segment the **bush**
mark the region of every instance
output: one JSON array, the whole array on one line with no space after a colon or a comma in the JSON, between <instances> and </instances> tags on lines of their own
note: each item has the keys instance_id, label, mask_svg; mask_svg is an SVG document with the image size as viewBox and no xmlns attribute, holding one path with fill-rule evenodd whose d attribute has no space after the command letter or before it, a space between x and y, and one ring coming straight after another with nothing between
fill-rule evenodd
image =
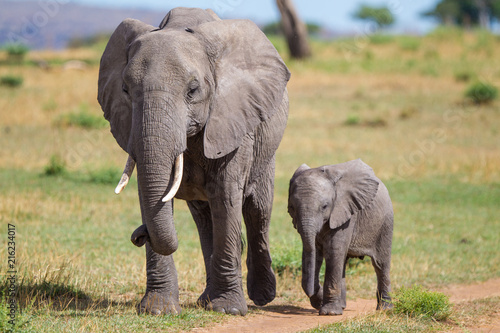
<instances>
[{"instance_id":1,"label":"bush","mask_svg":"<svg viewBox=\"0 0 500 333\"><path fill-rule=\"evenodd\" d=\"M392 313L399 314L415 317L420 317L432 319L440 321L445 320L451 315L451 305L447 296L439 292L431 292L426 290L421 286L415 285L414 287L408 288L403 287L392 295L393 301L393 306Z\"/></svg>"},{"instance_id":2,"label":"bush","mask_svg":"<svg viewBox=\"0 0 500 333\"><path fill-rule=\"evenodd\" d=\"M0 77L0 84L6 86L14 88L17 87L21 86L24 80L23 81L23 77L19 76L7 75Z\"/></svg>"},{"instance_id":3,"label":"bush","mask_svg":"<svg viewBox=\"0 0 500 333\"><path fill-rule=\"evenodd\" d=\"M26 54L28 53L29 49L28 47L22 44L18 43L12 43L4 46L4 48L7 53L10 60L21 61L22 61Z\"/></svg>"},{"instance_id":4,"label":"bush","mask_svg":"<svg viewBox=\"0 0 500 333\"><path fill-rule=\"evenodd\" d=\"M52 155L50 159L49 163L44 169L44 174L47 176L57 176L66 173L66 164L64 160L58 155Z\"/></svg>"},{"instance_id":5,"label":"bush","mask_svg":"<svg viewBox=\"0 0 500 333\"><path fill-rule=\"evenodd\" d=\"M108 124L104 117L96 115L90 113L89 108L87 104L81 104L78 111L74 112L64 115L59 119L58 124L64 126L73 126L80 127L88 129L97 129L106 127Z\"/></svg>"},{"instance_id":6,"label":"bush","mask_svg":"<svg viewBox=\"0 0 500 333\"><path fill-rule=\"evenodd\" d=\"M113 168L105 168L103 169L102 169L90 172L90 182L100 184L112 184L116 183L120 180L121 174L120 170Z\"/></svg>"},{"instance_id":7,"label":"bush","mask_svg":"<svg viewBox=\"0 0 500 333\"><path fill-rule=\"evenodd\" d=\"M465 70L461 70L463 71L457 71L454 75L456 81L459 82L468 82L475 76L472 72Z\"/></svg>"},{"instance_id":8,"label":"bush","mask_svg":"<svg viewBox=\"0 0 500 333\"><path fill-rule=\"evenodd\" d=\"M484 82L476 82L469 86L465 93L466 98L471 99L474 103L479 104L486 104L490 103L498 97L498 89L491 84Z\"/></svg>"},{"instance_id":9,"label":"bush","mask_svg":"<svg viewBox=\"0 0 500 333\"><path fill-rule=\"evenodd\" d=\"M345 120L344 124L348 126L355 126L360 124L361 120L359 116L354 114L350 114L346 120Z\"/></svg>"}]
</instances>

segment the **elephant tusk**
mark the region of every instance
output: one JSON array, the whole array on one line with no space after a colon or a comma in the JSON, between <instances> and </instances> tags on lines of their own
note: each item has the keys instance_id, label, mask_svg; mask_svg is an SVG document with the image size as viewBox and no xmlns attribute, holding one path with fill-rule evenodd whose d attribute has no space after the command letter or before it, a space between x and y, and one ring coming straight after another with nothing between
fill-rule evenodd
<instances>
[{"instance_id":1,"label":"elephant tusk","mask_svg":"<svg viewBox=\"0 0 500 333\"><path fill-rule=\"evenodd\" d=\"M177 192L180 186L183 174L183 154L181 154L176 158L175 163L175 167L173 184L170 190L167 194L162 200L163 202L167 202L173 199Z\"/></svg>"},{"instance_id":2,"label":"elephant tusk","mask_svg":"<svg viewBox=\"0 0 500 333\"><path fill-rule=\"evenodd\" d=\"M115 189L115 194L120 194L124 188L125 188L128 183L135 166L135 161L131 158L133 157L129 156L126 163L122 176L119 182L119 183Z\"/></svg>"}]
</instances>

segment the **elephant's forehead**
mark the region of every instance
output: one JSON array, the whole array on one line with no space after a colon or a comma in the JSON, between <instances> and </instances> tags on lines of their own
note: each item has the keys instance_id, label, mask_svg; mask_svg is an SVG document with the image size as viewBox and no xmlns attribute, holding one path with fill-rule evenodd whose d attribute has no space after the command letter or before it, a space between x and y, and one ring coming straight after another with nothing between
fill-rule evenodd
<instances>
[{"instance_id":1,"label":"elephant's forehead","mask_svg":"<svg viewBox=\"0 0 500 333\"><path fill-rule=\"evenodd\" d=\"M317 192L325 192L331 188L331 184L322 172L318 172L317 170L306 170L296 178L292 186L292 190L300 192L300 191Z\"/></svg>"},{"instance_id":2,"label":"elephant's forehead","mask_svg":"<svg viewBox=\"0 0 500 333\"><path fill-rule=\"evenodd\" d=\"M199 41L190 33L179 31L172 31L160 30L145 34L136 39L130 46L130 50L135 53L139 52L153 54L166 54L164 53L176 54L183 51L188 52L192 52L202 48L195 46L200 46Z\"/></svg>"}]
</instances>

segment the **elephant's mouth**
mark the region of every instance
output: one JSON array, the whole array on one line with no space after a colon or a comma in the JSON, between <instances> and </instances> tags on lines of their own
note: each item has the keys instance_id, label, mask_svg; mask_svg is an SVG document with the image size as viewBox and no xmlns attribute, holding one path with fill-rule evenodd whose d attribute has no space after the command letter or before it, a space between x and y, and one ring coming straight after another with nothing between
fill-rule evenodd
<instances>
[{"instance_id":1,"label":"elephant's mouth","mask_svg":"<svg viewBox=\"0 0 500 333\"><path fill-rule=\"evenodd\" d=\"M175 162L174 179L171 188L162 200L162 202L167 202L173 199L179 189L182 180L183 172L183 155L182 153L176 158ZM121 178L118 185L115 189L115 194L120 194L128 183L131 175L135 167L135 162L131 156L129 155Z\"/></svg>"},{"instance_id":2,"label":"elephant's mouth","mask_svg":"<svg viewBox=\"0 0 500 333\"><path fill-rule=\"evenodd\" d=\"M174 178L170 189L167 194L163 197L162 202L166 203L167 202L173 199L179 189L182 180L183 172L183 154L180 154L176 159L174 165ZM115 190L115 194L120 194L127 185L135 167L135 162L131 156L129 156L126 163L122 176ZM150 239L146 224L143 224L134 231L131 236L131 242L138 247L142 247L147 241L150 241Z\"/></svg>"}]
</instances>

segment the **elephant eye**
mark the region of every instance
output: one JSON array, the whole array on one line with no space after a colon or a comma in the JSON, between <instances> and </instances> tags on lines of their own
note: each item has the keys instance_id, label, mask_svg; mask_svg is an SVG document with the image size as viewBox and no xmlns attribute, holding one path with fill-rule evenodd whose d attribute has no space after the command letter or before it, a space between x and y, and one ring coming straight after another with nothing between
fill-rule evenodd
<instances>
[{"instance_id":1,"label":"elephant eye","mask_svg":"<svg viewBox=\"0 0 500 333\"><path fill-rule=\"evenodd\" d=\"M191 81L188 86L187 98L191 100L199 88L199 82L195 79Z\"/></svg>"},{"instance_id":2,"label":"elephant eye","mask_svg":"<svg viewBox=\"0 0 500 333\"><path fill-rule=\"evenodd\" d=\"M322 206L322 210L326 210L328 206L329 205L325 204Z\"/></svg>"},{"instance_id":3,"label":"elephant eye","mask_svg":"<svg viewBox=\"0 0 500 333\"><path fill-rule=\"evenodd\" d=\"M129 94L128 90L124 82L122 85L122 91L127 94Z\"/></svg>"}]
</instances>

